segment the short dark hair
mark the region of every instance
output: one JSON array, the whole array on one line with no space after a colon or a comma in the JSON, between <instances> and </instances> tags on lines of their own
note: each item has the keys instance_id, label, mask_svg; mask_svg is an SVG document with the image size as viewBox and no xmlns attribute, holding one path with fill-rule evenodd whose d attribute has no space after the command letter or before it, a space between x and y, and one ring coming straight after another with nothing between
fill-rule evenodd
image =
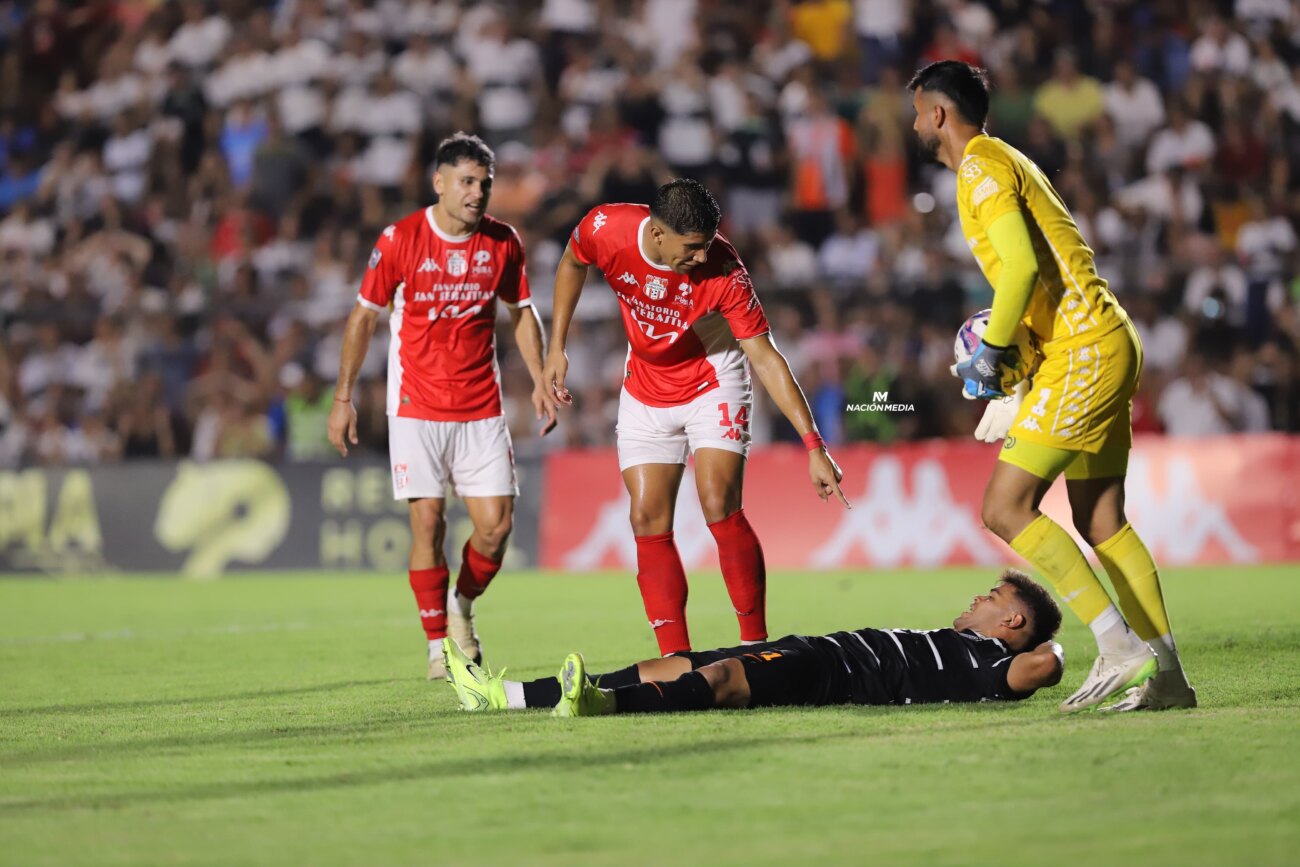
<instances>
[{"instance_id":1,"label":"short dark hair","mask_svg":"<svg viewBox=\"0 0 1300 867\"><path fill-rule=\"evenodd\" d=\"M454 166L465 159L484 167L491 171L495 169L495 153L479 136L459 131L442 140L437 147L434 163L435 167L446 165Z\"/></svg>"},{"instance_id":2,"label":"short dark hair","mask_svg":"<svg viewBox=\"0 0 1300 867\"><path fill-rule=\"evenodd\" d=\"M651 214L675 233L684 235L697 233L712 237L717 231L721 221L721 208L711 192L700 182L689 178L678 178L660 187L650 207Z\"/></svg>"},{"instance_id":3,"label":"short dark hair","mask_svg":"<svg viewBox=\"0 0 1300 867\"><path fill-rule=\"evenodd\" d=\"M1029 631L1027 635L1027 649L1032 649L1053 638L1059 629L1062 621L1061 611L1049 591L1024 572L1014 569L1008 569L1000 576L1000 581L1013 587L1018 597L1029 610Z\"/></svg>"},{"instance_id":4,"label":"short dark hair","mask_svg":"<svg viewBox=\"0 0 1300 867\"><path fill-rule=\"evenodd\" d=\"M924 91L943 94L952 101L960 115L968 122L982 128L986 122L989 106L989 84L986 70L961 61L944 60L932 63L918 71L908 84L908 91Z\"/></svg>"}]
</instances>

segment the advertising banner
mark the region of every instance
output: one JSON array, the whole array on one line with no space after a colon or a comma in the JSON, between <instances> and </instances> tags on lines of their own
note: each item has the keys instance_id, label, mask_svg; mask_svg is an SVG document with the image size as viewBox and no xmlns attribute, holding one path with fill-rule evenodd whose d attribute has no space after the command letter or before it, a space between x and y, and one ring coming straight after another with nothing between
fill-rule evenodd
<instances>
[{"instance_id":1,"label":"advertising banner","mask_svg":"<svg viewBox=\"0 0 1300 867\"><path fill-rule=\"evenodd\" d=\"M41 572L162 571L208 579L231 571L292 569L405 572L411 539L406 505L393 499L388 465L374 460L274 466L254 459L202 463L132 463L92 469L23 469L0 472L0 573ZM524 458L517 464L521 490L507 564L511 569L535 565L540 460ZM448 499L447 554L454 565L472 529L461 501Z\"/></svg>"},{"instance_id":2,"label":"advertising banner","mask_svg":"<svg viewBox=\"0 0 1300 867\"><path fill-rule=\"evenodd\" d=\"M806 453L797 447L773 447L752 453L745 479L745 511L761 539L769 567L806 569L1015 563L1019 558L981 526L980 507L984 487L997 457L996 448L972 442L935 442L884 448L857 446L836 448L834 454L846 474L842 486L853 508L817 500L808 478ZM1161 564L1300 561L1300 440L1282 434L1193 440L1140 437L1133 452L1127 487L1127 514ZM541 566L570 570L613 568L635 570L635 545L628 522L628 504L612 450L562 453L549 457L541 520ZM699 509L692 471L688 468L676 511L676 541L687 568L716 566L716 546ZM1073 532L1063 480L1048 495L1043 510Z\"/></svg>"}]
</instances>

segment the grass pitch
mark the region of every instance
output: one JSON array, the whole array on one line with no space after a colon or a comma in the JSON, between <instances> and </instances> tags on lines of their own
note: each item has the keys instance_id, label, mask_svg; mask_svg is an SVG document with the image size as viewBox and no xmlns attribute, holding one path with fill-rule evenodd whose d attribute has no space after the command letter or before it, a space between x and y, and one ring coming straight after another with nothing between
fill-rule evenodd
<instances>
[{"instance_id":1,"label":"grass pitch","mask_svg":"<svg viewBox=\"0 0 1300 867\"><path fill-rule=\"evenodd\" d=\"M1294 568L1168 570L1166 589L1185 660L1202 700L1197 712L1061 717L1054 707L1081 680L1091 662L1091 638L1066 614L1067 673L1062 684L1018 705L782 710L561 721L540 712L474 716L457 712L448 686L424 682L424 647L404 576L234 578L205 584L158 578L0 581L0 864L775 864L1284 864L1300 849L1300 579ZM479 617L490 662L524 678L554 673L566 652L581 648L596 672L655 653L631 577L506 574L492 588ZM960 571L772 576L769 605L774 635L866 626L934 627L945 624L990 582L991 572ZM735 643L735 624L717 574L693 578L692 635L698 648Z\"/></svg>"}]
</instances>

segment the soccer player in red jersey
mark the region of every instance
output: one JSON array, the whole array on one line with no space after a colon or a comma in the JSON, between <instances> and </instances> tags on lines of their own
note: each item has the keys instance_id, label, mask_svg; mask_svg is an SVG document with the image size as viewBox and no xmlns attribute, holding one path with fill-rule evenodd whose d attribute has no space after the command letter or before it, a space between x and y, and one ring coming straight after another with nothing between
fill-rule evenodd
<instances>
[{"instance_id":1,"label":"soccer player in red jersey","mask_svg":"<svg viewBox=\"0 0 1300 867\"><path fill-rule=\"evenodd\" d=\"M511 440L503 414L495 345L497 300L504 303L511 317L515 339L534 382L532 398L543 436L556 425L556 401L542 385L543 335L540 319L531 303L522 243L512 226L486 215L493 180L494 154L480 138L459 132L439 144L432 182L439 201L388 226L377 240L345 333L334 405L328 420L329 439L344 457L357 441L357 414L350 397L380 312L390 308L391 337L387 382L390 456L394 498L408 500L412 533L409 577L429 645L429 679L444 677L440 641L449 633L470 656L482 658L473 620L473 604L499 570L511 528L514 497L518 494ZM464 548L458 580L448 601L449 572L443 549L445 530L445 490L450 483L465 503L474 529Z\"/></svg>"},{"instance_id":2,"label":"soccer player in red jersey","mask_svg":"<svg viewBox=\"0 0 1300 867\"><path fill-rule=\"evenodd\" d=\"M639 588L662 655L690 650L686 618L687 582L673 536L674 507L688 455L694 453L697 491L705 517L717 543L724 580L739 621L741 642L766 641L765 570L761 546L741 507L744 468L750 442L749 420L752 407L751 368L808 447L811 482L823 501L833 494L848 506L838 484L842 476L818 434L806 400L783 357L772 342L767 321L749 275L732 245L717 232L722 214L712 194L698 181L680 178L660 188L652 205L606 204L591 210L574 230L557 269L551 346L542 379L562 405L573 403L565 384L568 363L564 352L569 325L591 265L601 270L620 302L629 349L616 433L620 468L631 499L631 521L637 545Z\"/></svg>"}]
</instances>

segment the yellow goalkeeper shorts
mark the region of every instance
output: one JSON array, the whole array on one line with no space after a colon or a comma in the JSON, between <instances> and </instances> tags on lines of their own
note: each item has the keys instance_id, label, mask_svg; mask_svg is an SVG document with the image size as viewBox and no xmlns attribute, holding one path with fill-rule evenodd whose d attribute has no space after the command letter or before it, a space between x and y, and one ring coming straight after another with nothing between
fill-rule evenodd
<instances>
[{"instance_id":1,"label":"yellow goalkeeper shorts","mask_svg":"<svg viewBox=\"0 0 1300 867\"><path fill-rule=\"evenodd\" d=\"M1125 475L1132 442L1131 420L1132 400L1138 387L1142 365L1142 349L1139 336L1127 317L1122 326L1087 343L1072 339L1070 347L1045 347L1043 359L1000 453L1000 459L1018 466L1044 479L1052 479L1064 471L1068 479L1107 478Z\"/></svg>"}]
</instances>

